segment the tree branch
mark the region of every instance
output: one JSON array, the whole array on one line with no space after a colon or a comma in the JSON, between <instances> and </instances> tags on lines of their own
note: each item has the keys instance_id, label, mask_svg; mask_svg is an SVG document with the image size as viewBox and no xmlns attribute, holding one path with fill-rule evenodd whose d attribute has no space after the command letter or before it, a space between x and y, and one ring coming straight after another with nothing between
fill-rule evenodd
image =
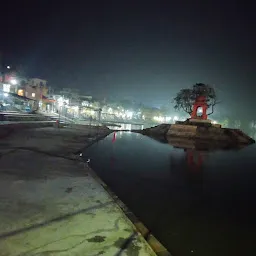
<instances>
[{"instance_id":1,"label":"tree branch","mask_svg":"<svg viewBox=\"0 0 256 256\"><path fill-rule=\"evenodd\" d=\"M214 108L215 104L210 105L212 106L212 111L206 115L208 115L208 116L214 113Z\"/></svg>"},{"instance_id":2,"label":"tree branch","mask_svg":"<svg viewBox=\"0 0 256 256\"><path fill-rule=\"evenodd\" d=\"M188 113L187 110L184 106L182 106L180 107L184 110L183 111Z\"/></svg>"},{"instance_id":3,"label":"tree branch","mask_svg":"<svg viewBox=\"0 0 256 256\"><path fill-rule=\"evenodd\" d=\"M212 111L206 115L208 115L208 116L214 113L214 106L220 102L215 101L217 100L215 99L214 98L212 105L211 103Z\"/></svg>"}]
</instances>

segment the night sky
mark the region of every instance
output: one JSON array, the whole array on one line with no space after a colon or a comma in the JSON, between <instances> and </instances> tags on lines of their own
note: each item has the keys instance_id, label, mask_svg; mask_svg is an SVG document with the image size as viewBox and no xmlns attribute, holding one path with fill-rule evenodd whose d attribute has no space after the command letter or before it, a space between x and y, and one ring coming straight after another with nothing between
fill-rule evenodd
<instances>
[{"instance_id":1,"label":"night sky","mask_svg":"<svg viewBox=\"0 0 256 256\"><path fill-rule=\"evenodd\" d=\"M128 1L124 0L114 1L23 1L11 1L2 8L0 17L1 23L1 50L4 54L5 61L15 65L22 64L28 75L45 79L54 87L72 87L80 89L85 94L91 94L98 97L118 97L131 99L156 106L160 106L169 102L182 87L188 87L197 82L209 83L215 85L222 103L217 108L219 112L231 111L233 107L236 113L249 113L254 106L255 89L256 45L256 8L245 1L162 1L158 0L146 1Z\"/></svg>"}]
</instances>

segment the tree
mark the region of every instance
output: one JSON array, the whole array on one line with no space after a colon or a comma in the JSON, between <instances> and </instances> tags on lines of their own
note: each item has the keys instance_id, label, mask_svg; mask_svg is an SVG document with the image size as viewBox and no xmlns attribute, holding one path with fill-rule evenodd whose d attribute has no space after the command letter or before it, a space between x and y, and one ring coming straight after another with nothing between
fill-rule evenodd
<instances>
[{"instance_id":1,"label":"tree","mask_svg":"<svg viewBox=\"0 0 256 256\"><path fill-rule=\"evenodd\" d=\"M208 109L211 109L211 112L206 115L211 115L214 111L214 106L218 103L217 100L216 94L214 89L212 86L201 83L197 83L191 88L186 89L182 89L179 91L174 99L174 101L175 107L174 105L175 110L182 110L189 114L193 113L192 112L193 105L198 97L201 96L205 96L208 107Z\"/></svg>"},{"instance_id":2,"label":"tree","mask_svg":"<svg viewBox=\"0 0 256 256\"><path fill-rule=\"evenodd\" d=\"M192 108L194 101L193 94L191 89L182 89L177 95L174 99L175 104L174 109L177 110L181 110L181 109L186 112L190 114L192 113Z\"/></svg>"}]
</instances>

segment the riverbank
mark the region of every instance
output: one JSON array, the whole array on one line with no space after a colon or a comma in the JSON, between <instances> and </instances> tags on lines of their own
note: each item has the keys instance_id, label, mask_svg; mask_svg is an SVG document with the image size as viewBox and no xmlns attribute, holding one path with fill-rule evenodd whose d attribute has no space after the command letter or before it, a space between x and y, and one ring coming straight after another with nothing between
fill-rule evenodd
<instances>
[{"instance_id":1,"label":"riverbank","mask_svg":"<svg viewBox=\"0 0 256 256\"><path fill-rule=\"evenodd\" d=\"M109 134L111 130L104 128L77 127L60 129L49 127L43 128L29 129L14 133L0 141L0 162L1 166L0 173L0 249L0 255L10 256L23 255L126 255L155 255L143 238L124 214L114 200L92 175L90 170L84 162L75 153L90 145L97 140Z\"/></svg>"}]
</instances>

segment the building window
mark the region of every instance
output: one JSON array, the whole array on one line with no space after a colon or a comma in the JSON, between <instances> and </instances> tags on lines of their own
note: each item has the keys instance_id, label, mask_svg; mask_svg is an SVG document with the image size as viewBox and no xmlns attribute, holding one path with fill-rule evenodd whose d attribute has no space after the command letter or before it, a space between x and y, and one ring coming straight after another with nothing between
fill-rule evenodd
<instances>
[{"instance_id":1,"label":"building window","mask_svg":"<svg viewBox=\"0 0 256 256\"><path fill-rule=\"evenodd\" d=\"M32 93L32 97L35 97L35 93Z\"/></svg>"},{"instance_id":2,"label":"building window","mask_svg":"<svg viewBox=\"0 0 256 256\"><path fill-rule=\"evenodd\" d=\"M18 90L18 95L20 96L24 96L24 91L21 89Z\"/></svg>"}]
</instances>

